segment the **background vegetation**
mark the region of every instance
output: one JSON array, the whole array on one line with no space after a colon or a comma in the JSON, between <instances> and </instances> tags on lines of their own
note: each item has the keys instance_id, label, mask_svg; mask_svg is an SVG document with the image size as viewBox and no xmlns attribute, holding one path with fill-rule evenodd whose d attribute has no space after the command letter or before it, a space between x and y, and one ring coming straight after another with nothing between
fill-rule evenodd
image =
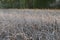
<instances>
[{"instance_id":1,"label":"background vegetation","mask_svg":"<svg viewBox=\"0 0 60 40\"><path fill-rule=\"evenodd\" d=\"M58 0L59 1L53 0L0 0L0 8L60 8L60 4L59 3L60 1Z\"/></svg>"}]
</instances>

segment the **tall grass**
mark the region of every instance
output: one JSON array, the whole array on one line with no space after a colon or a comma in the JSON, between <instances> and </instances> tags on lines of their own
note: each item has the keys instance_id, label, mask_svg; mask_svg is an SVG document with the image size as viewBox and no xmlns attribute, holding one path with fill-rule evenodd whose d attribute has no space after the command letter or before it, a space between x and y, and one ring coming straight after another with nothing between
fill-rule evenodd
<instances>
[{"instance_id":1,"label":"tall grass","mask_svg":"<svg viewBox=\"0 0 60 40\"><path fill-rule=\"evenodd\" d=\"M11 14L13 13L7 14L2 14L1 12L0 17L0 40L5 40L3 39L7 40L11 39L9 40L60 40L60 23L59 25L60 21L59 17L60 19L60 16L55 16L54 14L54 16L50 14L45 15L47 14L31 14L33 15L27 14Z\"/></svg>"}]
</instances>

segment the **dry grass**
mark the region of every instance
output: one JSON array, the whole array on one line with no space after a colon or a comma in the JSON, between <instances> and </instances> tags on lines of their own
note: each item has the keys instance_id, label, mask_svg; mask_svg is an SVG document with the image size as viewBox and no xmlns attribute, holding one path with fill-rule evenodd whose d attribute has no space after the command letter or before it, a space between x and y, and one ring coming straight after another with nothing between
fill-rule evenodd
<instances>
[{"instance_id":1,"label":"dry grass","mask_svg":"<svg viewBox=\"0 0 60 40\"><path fill-rule=\"evenodd\" d=\"M59 16L54 15L54 16L50 14L45 15L47 14L36 14L38 13L32 14L27 14L29 13L25 14L15 14L11 13L9 14L5 13L7 14L1 13L0 16L0 40L5 40L3 39L8 40L60 40L60 16L58 15Z\"/></svg>"}]
</instances>

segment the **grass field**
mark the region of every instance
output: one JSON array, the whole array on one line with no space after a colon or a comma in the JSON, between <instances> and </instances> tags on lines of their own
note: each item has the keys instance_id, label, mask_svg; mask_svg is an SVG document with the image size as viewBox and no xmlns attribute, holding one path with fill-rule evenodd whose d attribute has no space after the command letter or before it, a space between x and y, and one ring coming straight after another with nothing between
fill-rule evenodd
<instances>
[{"instance_id":1,"label":"grass field","mask_svg":"<svg viewBox=\"0 0 60 40\"><path fill-rule=\"evenodd\" d=\"M36 10L38 9L33 10L23 9L25 10L21 9L0 9L0 40L60 40L60 10Z\"/></svg>"}]
</instances>

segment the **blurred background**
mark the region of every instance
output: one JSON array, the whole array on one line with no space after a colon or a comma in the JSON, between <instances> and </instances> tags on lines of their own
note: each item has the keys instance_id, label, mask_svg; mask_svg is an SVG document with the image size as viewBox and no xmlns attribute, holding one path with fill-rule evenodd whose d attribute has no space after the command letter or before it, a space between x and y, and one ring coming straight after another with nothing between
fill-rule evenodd
<instances>
[{"instance_id":1,"label":"blurred background","mask_svg":"<svg viewBox=\"0 0 60 40\"><path fill-rule=\"evenodd\" d=\"M15 9L13 8L22 9L60 9L60 0L0 0L0 8L5 9L3 8L9 9L7 8L12 8Z\"/></svg>"}]
</instances>

